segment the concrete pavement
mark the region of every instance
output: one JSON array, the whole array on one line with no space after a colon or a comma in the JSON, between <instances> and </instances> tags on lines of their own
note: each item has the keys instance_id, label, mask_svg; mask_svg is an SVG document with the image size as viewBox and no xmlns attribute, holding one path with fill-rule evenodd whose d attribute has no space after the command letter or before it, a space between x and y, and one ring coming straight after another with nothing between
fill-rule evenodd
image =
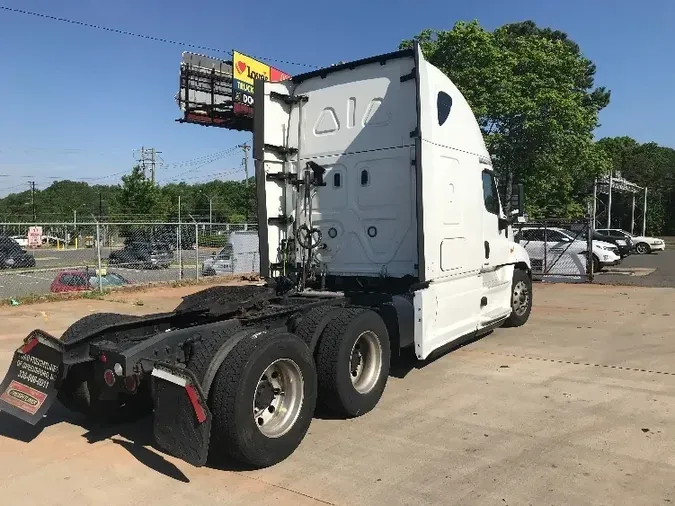
<instances>
[{"instance_id":1,"label":"concrete pavement","mask_svg":"<svg viewBox=\"0 0 675 506\"><path fill-rule=\"evenodd\" d=\"M238 471L232 464L196 469L153 448L148 421L110 431L81 428L76 417L62 408L53 410L45 426L35 432L4 416L0 417L0 497L10 505L131 503L168 506L186 504L402 504L513 504L668 504L675 501L675 366L672 360L675 349L675 289L662 288L536 284L533 318L521 329L503 329L420 367L411 360L397 365L379 407L364 417L347 421L316 417L303 444L288 460L272 468L253 472ZM60 332L74 319L94 311L144 312L171 309L188 289L166 290L128 296L144 301L142 307L122 303L88 300L1 309L0 370L5 370L19 339L35 326Z\"/></svg>"}]
</instances>

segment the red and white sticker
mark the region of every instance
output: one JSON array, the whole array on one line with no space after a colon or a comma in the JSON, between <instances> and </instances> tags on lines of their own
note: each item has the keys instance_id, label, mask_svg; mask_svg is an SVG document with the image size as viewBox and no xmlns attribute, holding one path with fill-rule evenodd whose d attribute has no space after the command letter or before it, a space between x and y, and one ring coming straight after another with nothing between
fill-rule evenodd
<instances>
[{"instance_id":1,"label":"red and white sticker","mask_svg":"<svg viewBox=\"0 0 675 506\"><path fill-rule=\"evenodd\" d=\"M47 397L47 394L39 391L13 380L5 391L0 395L0 399L16 407L33 415L36 413Z\"/></svg>"}]
</instances>

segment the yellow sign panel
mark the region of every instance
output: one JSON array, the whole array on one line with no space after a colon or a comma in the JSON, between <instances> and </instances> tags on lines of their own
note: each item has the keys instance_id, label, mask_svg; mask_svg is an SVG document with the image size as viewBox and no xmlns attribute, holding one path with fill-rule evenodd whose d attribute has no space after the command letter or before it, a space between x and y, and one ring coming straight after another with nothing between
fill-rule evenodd
<instances>
[{"instance_id":1,"label":"yellow sign panel","mask_svg":"<svg viewBox=\"0 0 675 506\"><path fill-rule=\"evenodd\" d=\"M253 84L255 79L261 79L269 82L271 78L271 70L270 66L236 51L233 51L233 78L246 83Z\"/></svg>"}]
</instances>

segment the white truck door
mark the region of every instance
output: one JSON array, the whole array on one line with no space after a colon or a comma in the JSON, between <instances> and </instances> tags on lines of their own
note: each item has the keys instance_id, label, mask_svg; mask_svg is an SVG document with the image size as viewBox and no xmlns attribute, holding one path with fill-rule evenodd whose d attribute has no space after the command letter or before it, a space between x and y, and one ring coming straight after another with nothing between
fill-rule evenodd
<instances>
[{"instance_id":1,"label":"white truck door","mask_svg":"<svg viewBox=\"0 0 675 506\"><path fill-rule=\"evenodd\" d=\"M504 264L508 257L508 252L509 242L506 236L506 229L500 230L500 218L503 218L499 195L498 193L495 175L489 166L485 165L481 175L482 183L483 213L482 220L483 254L482 270L485 271L493 270L496 266Z\"/></svg>"},{"instance_id":2,"label":"white truck door","mask_svg":"<svg viewBox=\"0 0 675 506\"><path fill-rule=\"evenodd\" d=\"M511 288L513 272L513 266L507 264L512 244L507 236L507 228L499 223L504 221L495 175L488 164L484 164L481 172L482 200L482 237L483 243L481 275L480 274L482 289L478 328L490 325L499 319L511 313Z\"/></svg>"}]
</instances>

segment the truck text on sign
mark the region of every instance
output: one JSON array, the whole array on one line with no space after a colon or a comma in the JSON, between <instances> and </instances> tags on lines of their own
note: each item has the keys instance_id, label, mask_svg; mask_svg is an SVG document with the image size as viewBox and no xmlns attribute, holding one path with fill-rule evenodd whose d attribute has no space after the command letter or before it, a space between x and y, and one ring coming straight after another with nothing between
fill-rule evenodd
<instances>
[{"instance_id":1,"label":"truck text on sign","mask_svg":"<svg viewBox=\"0 0 675 506\"><path fill-rule=\"evenodd\" d=\"M291 76L280 70L265 64L255 59L245 55L237 51L233 51L233 81L232 85L234 112L241 115L252 116L254 101L253 95L254 91L254 83L257 78L265 81L278 82L290 78Z\"/></svg>"}]
</instances>

